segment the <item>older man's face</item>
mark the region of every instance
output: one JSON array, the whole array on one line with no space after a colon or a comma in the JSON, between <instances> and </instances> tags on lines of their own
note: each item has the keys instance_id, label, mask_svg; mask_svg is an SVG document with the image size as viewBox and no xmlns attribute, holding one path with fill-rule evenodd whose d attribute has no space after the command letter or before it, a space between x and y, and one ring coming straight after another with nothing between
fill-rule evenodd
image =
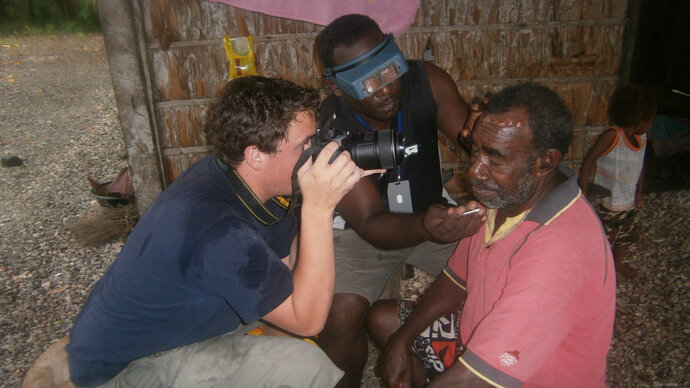
<instances>
[{"instance_id":1,"label":"older man's face","mask_svg":"<svg viewBox=\"0 0 690 388\"><path fill-rule=\"evenodd\" d=\"M477 200L489 208L518 210L522 211L529 207L529 201L535 193L535 162L536 158L531 151L532 133L528 126L527 112L522 109L514 109L508 112L500 114L485 114L478 119L471 136L472 144L471 160L472 164L469 170L473 193Z\"/></svg>"}]
</instances>

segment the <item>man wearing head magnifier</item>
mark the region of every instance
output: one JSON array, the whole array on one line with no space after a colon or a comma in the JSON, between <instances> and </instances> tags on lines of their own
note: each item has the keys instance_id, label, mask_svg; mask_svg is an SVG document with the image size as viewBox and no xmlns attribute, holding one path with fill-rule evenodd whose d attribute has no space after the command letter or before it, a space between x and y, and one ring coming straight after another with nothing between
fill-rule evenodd
<instances>
[{"instance_id":1,"label":"man wearing head magnifier","mask_svg":"<svg viewBox=\"0 0 690 388\"><path fill-rule=\"evenodd\" d=\"M408 71L407 63L392 37L389 33L381 43L369 52L347 63L325 69L324 78L332 81L342 90L355 99L362 100L399 78Z\"/></svg>"},{"instance_id":2,"label":"man wearing head magnifier","mask_svg":"<svg viewBox=\"0 0 690 388\"><path fill-rule=\"evenodd\" d=\"M476 202L456 207L450 205L442 183L438 143L438 129L451 139L458 139L469 114L469 107L460 95L452 78L436 64L406 60L391 35L384 34L375 21L365 15L346 15L336 19L323 29L317 38L319 57L323 65L325 83L333 93L322 102L319 114L319 124L335 116L339 127L357 133L380 131L395 131L409 144L417 145L417 153L403 159L399 167L390 169L384 174L363 179L341 200L336 209L340 223L334 223L334 242L336 262L335 294L325 328L318 336L319 344L345 375L337 387L359 387L367 356L366 315L369 305L380 297L393 271L403 263L411 264L435 276L443 269L458 240L476 232L485 218L484 208L474 215L460 216L464 211L480 207Z\"/></svg>"}]
</instances>

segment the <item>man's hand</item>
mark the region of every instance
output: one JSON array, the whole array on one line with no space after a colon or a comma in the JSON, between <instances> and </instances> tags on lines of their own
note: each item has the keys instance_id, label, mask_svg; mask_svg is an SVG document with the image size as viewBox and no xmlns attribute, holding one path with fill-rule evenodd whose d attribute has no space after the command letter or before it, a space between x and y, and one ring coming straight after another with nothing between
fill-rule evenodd
<instances>
[{"instance_id":1,"label":"man's hand","mask_svg":"<svg viewBox=\"0 0 690 388\"><path fill-rule=\"evenodd\" d=\"M398 387L421 386L425 385L427 376L421 360L412 350L411 345L415 338L440 317L448 314L457 312L463 304L467 295L466 291L462 288L446 273L441 273L432 283L420 297L413 310L402 326L387 337L381 360L381 374L386 383L392 387ZM374 332L374 338L382 338L378 335L388 333ZM458 385L462 386L475 386L473 385Z\"/></svg>"},{"instance_id":2,"label":"man's hand","mask_svg":"<svg viewBox=\"0 0 690 388\"><path fill-rule=\"evenodd\" d=\"M334 254L332 228L332 217L335 206L341 199L363 176L377 172L376 170L364 171L356 166L348 153L342 153L329 165L330 158L338 147L338 143L330 142L321 152L315 161L308 160L297 172L299 184L303 195L303 203L301 209L302 221L300 225L299 242L291 252L290 262L294 263L293 270L293 293L277 307L262 318L280 329L302 336L312 336L321 332L327 318L333 293L334 279Z\"/></svg>"},{"instance_id":3,"label":"man's hand","mask_svg":"<svg viewBox=\"0 0 690 388\"><path fill-rule=\"evenodd\" d=\"M427 209L424 215L423 225L426 231L432 236L431 240L438 243L450 243L475 234L486 220L486 209L473 200L465 206L451 207L447 207L440 205L433 205ZM461 215L466 211L472 210L479 209L478 213L467 215Z\"/></svg>"},{"instance_id":4,"label":"man's hand","mask_svg":"<svg viewBox=\"0 0 690 388\"><path fill-rule=\"evenodd\" d=\"M332 211L345 194L363 177L372 174L381 172L384 170L363 170L356 165L348 152L341 152L333 162L329 164L330 159L339 146L336 142L330 142L319 154L314 162L308 161L299 169L297 174L305 205L309 203L310 208Z\"/></svg>"},{"instance_id":5,"label":"man's hand","mask_svg":"<svg viewBox=\"0 0 690 388\"><path fill-rule=\"evenodd\" d=\"M384 381L389 387L397 388L412 387L412 382L413 358L416 357L411 351L410 344L394 339L394 336L391 336L382 354L380 365L380 370L381 376Z\"/></svg>"}]
</instances>

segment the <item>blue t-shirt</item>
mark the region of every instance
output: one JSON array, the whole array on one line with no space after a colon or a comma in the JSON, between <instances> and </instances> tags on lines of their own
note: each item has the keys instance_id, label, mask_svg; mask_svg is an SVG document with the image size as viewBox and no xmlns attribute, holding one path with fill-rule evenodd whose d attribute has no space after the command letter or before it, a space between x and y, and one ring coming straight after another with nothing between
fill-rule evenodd
<instances>
[{"instance_id":1,"label":"blue t-shirt","mask_svg":"<svg viewBox=\"0 0 690 388\"><path fill-rule=\"evenodd\" d=\"M88 386L103 384L119 373L130 361L158 352L193 343L234 330L241 322L248 323L254 322L274 309L292 293L292 273L280 260L288 255L297 228L294 217L290 216L270 226L260 223L239 199L223 169L214 155L198 161L161 193L137 224L116 260L95 286L73 325L67 350L71 377L75 384ZM265 206L275 214L285 215L285 210L271 200Z\"/></svg>"}]
</instances>

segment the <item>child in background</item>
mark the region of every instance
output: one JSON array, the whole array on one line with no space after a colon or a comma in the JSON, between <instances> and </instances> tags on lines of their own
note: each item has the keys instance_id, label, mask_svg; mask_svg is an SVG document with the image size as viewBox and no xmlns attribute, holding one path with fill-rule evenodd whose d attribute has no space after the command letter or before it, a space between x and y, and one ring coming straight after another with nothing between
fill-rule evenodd
<instances>
[{"instance_id":1,"label":"child in background","mask_svg":"<svg viewBox=\"0 0 690 388\"><path fill-rule=\"evenodd\" d=\"M611 191L611 195L599 200L595 207L606 229L608 238L612 246L616 271L628 278L635 279L639 273L624 262L628 246L637 240L636 226L637 218L636 210L644 208L643 195L643 184L644 158L646 146L646 133L650 130L656 111L656 103L654 90L640 85L628 84L617 88L609 101L608 114L611 126L602 132L587 153L580 170L579 183L583 193L587 193L588 186L593 173L595 183Z\"/></svg>"}]
</instances>

